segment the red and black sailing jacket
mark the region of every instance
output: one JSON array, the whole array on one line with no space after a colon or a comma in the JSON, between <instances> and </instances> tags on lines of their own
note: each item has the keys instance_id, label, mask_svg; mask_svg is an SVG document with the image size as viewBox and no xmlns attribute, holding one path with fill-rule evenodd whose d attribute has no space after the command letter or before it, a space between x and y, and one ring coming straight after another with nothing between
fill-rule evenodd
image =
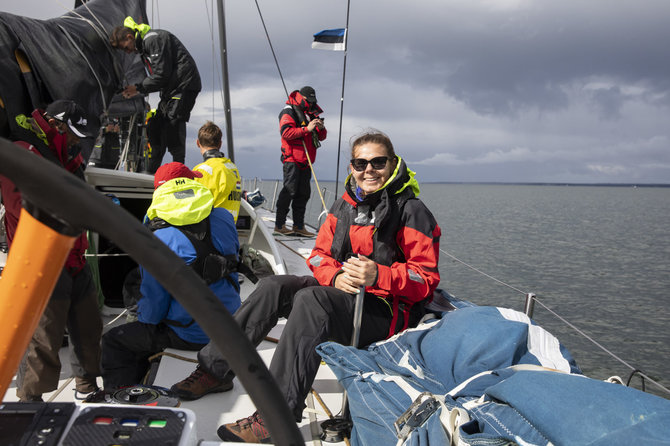
<instances>
[{"instance_id":1,"label":"red and black sailing jacket","mask_svg":"<svg viewBox=\"0 0 670 446\"><path fill-rule=\"evenodd\" d=\"M309 156L309 160L314 163L316 156L316 150L318 146L318 141L326 140L327 132L325 128L319 129L315 129L314 132L308 131L306 127L310 121L318 117L324 111L316 104L310 105L297 89L290 94L285 106L279 114L279 122L281 138L282 162L290 162L297 163L302 168L307 168L309 164L305 152L306 147Z\"/></svg>"},{"instance_id":2,"label":"red and black sailing jacket","mask_svg":"<svg viewBox=\"0 0 670 446\"><path fill-rule=\"evenodd\" d=\"M361 200L356 197L356 185L352 175L347 178L344 195L335 202L318 234L314 249L306 262L321 285L332 286L336 275L340 273L342 263L353 255L362 254L376 262L378 267L378 278L375 284L366 288L366 298L371 294L386 300L393 315L389 336L394 335L399 312L404 313L402 330L407 328L410 309L418 303L428 303L441 280L438 269L440 228L431 212L417 197L419 190L418 184L402 159L398 157L398 168L390 182L385 187Z\"/></svg>"},{"instance_id":3,"label":"red and black sailing jacket","mask_svg":"<svg viewBox=\"0 0 670 446\"><path fill-rule=\"evenodd\" d=\"M67 146L67 136L58 132L58 130L49 126L48 122L44 119L42 110L36 110L32 112L33 121L45 133L48 143L48 147L37 147L25 141L15 141L16 144L38 155L59 163L70 172L75 174L83 179L83 172L81 168L84 159L78 151L70 153ZM21 209L21 195L19 189L7 178L2 176L2 199L6 210L5 221L7 232L7 240L10 247L17 227ZM79 273L85 264L84 254L89 245L87 239L85 231L75 240L74 245L69 253L64 267L72 274Z\"/></svg>"}]
</instances>

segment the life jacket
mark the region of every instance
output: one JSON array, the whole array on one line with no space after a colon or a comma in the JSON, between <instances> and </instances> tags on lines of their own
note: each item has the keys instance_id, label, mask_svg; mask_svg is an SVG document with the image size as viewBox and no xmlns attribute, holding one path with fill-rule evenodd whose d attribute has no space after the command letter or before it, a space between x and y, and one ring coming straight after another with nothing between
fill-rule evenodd
<instances>
[{"instance_id":1,"label":"life jacket","mask_svg":"<svg viewBox=\"0 0 670 446\"><path fill-rule=\"evenodd\" d=\"M323 111L317 104L309 104L305 98L296 90L290 94L285 106L279 114L279 120L281 140L281 162L292 162L306 168L308 164L307 156L305 154L306 149L309 155L309 160L313 163L316 158L316 149L321 145L320 141L326 138L326 129L316 129L311 132L306 132L304 129L311 120L318 118Z\"/></svg>"},{"instance_id":2,"label":"life jacket","mask_svg":"<svg viewBox=\"0 0 670 446\"><path fill-rule=\"evenodd\" d=\"M213 206L226 209L233 215L235 221L237 221L239 213L242 194L241 185L241 179L236 165L219 150L213 149L205 152L203 155L204 162L195 166L193 170L202 173L202 177L194 179L209 188L214 198L214 202Z\"/></svg>"},{"instance_id":3,"label":"life jacket","mask_svg":"<svg viewBox=\"0 0 670 446\"><path fill-rule=\"evenodd\" d=\"M241 262L236 254L224 255L217 250L212 241L210 221L208 217L198 223L181 226L172 225L158 216L149 222L148 227L152 232L161 229L173 226L180 231L192 244L196 252L196 259L189 265L205 282L208 286L225 278L239 294L240 289L239 284L230 276L234 273L243 273L253 284L257 283L258 278L248 266ZM188 327L194 323L193 318L186 324L172 320L164 319L165 324L183 327Z\"/></svg>"},{"instance_id":4,"label":"life jacket","mask_svg":"<svg viewBox=\"0 0 670 446\"><path fill-rule=\"evenodd\" d=\"M36 109L32 111L30 118L22 114L16 116L15 119L18 126L33 133L37 139L33 145L39 154L46 159L59 164L81 179L84 179L83 168L83 157L80 151L75 148L71 149L67 147L65 140L66 136L60 134L56 129L51 128L44 116L44 111L40 109ZM44 145L40 144L41 141Z\"/></svg>"},{"instance_id":5,"label":"life jacket","mask_svg":"<svg viewBox=\"0 0 670 446\"><path fill-rule=\"evenodd\" d=\"M360 200L356 196L356 185L351 175L346 179L344 200L338 200L333 206L330 211L337 219L331 245L331 256L342 264L353 255L351 243L352 231L372 237L373 248L368 257L381 265L390 266L395 262L405 262L406 258L396 239L396 235L402 224L401 219L404 207L408 201L419 196L419 184L414 178L414 172L409 169L401 158L397 156L398 162L396 168L388 180L380 189ZM410 320L410 313L423 314L425 301L414 302L402 296L379 296L387 301L393 316L388 336L395 334L398 330L396 325L399 315L403 313L403 325L400 330L406 329ZM357 228L368 228L361 231Z\"/></svg>"},{"instance_id":6,"label":"life jacket","mask_svg":"<svg viewBox=\"0 0 670 446\"><path fill-rule=\"evenodd\" d=\"M15 119L20 128L26 130L26 135L31 135L31 141L35 144L25 141L15 141L14 143L64 168L79 178L84 180L83 165L83 158L80 152L67 148L67 136L59 133L57 129L50 127L44 116L43 110L35 109L30 116L18 115ZM3 200L6 207L7 241L11 244L17 227L21 208L20 192L9 179L4 178L2 187L4 194ZM69 252L64 267L71 275L75 275L83 269L86 263L84 255L89 245L85 231L75 241L73 247Z\"/></svg>"},{"instance_id":7,"label":"life jacket","mask_svg":"<svg viewBox=\"0 0 670 446\"><path fill-rule=\"evenodd\" d=\"M218 281L224 278L230 281L234 288L239 292L239 285L232 279L231 274L237 272L244 273L254 284L259 280L252 271L244 264L238 260L238 256L234 254L224 255L219 252L214 245L211 238L211 229L209 217L198 223L182 226L175 226L160 218L156 218L151 221L148 226L151 231L173 226L188 238L196 251L196 259L190 265L208 285Z\"/></svg>"}]
</instances>

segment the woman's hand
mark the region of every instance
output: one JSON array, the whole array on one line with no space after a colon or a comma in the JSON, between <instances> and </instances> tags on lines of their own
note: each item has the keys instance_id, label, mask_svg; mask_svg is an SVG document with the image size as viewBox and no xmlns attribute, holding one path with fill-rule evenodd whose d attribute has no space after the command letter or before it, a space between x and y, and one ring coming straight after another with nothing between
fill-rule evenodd
<instances>
[{"instance_id":1,"label":"woman's hand","mask_svg":"<svg viewBox=\"0 0 670 446\"><path fill-rule=\"evenodd\" d=\"M370 259L358 253L358 257L352 257L345 262L342 266L343 273L336 276L334 286L339 289L348 293L353 294L357 293L361 286L371 286L376 282L378 272L376 263Z\"/></svg>"}]
</instances>

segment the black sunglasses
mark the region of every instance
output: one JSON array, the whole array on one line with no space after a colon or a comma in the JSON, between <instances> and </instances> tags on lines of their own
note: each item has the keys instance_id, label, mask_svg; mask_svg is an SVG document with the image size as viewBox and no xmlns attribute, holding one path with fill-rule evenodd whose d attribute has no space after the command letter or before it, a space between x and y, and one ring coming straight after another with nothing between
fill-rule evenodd
<instances>
[{"instance_id":1,"label":"black sunglasses","mask_svg":"<svg viewBox=\"0 0 670 446\"><path fill-rule=\"evenodd\" d=\"M376 157L370 160L368 160L361 158L356 158L350 160L352 166L354 170L361 172L366 170L368 163L372 166L373 169L378 170L384 169L388 160L388 156L379 156L381 157Z\"/></svg>"}]
</instances>

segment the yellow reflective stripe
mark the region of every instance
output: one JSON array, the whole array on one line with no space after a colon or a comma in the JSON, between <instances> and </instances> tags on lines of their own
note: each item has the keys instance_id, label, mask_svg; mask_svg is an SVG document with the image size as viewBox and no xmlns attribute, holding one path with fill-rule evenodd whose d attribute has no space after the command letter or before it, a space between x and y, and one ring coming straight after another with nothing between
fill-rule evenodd
<instances>
[{"instance_id":1,"label":"yellow reflective stripe","mask_svg":"<svg viewBox=\"0 0 670 446\"><path fill-rule=\"evenodd\" d=\"M374 296L381 300L386 304L389 309L390 313L393 314L393 308L390 302L385 298L378 296Z\"/></svg>"},{"instance_id":2,"label":"yellow reflective stripe","mask_svg":"<svg viewBox=\"0 0 670 446\"><path fill-rule=\"evenodd\" d=\"M48 146L48 141L45 133L43 129L36 124L33 118L28 117L23 114L18 114L15 119L17 124L18 125L23 128L32 132L37 136Z\"/></svg>"}]
</instances>

